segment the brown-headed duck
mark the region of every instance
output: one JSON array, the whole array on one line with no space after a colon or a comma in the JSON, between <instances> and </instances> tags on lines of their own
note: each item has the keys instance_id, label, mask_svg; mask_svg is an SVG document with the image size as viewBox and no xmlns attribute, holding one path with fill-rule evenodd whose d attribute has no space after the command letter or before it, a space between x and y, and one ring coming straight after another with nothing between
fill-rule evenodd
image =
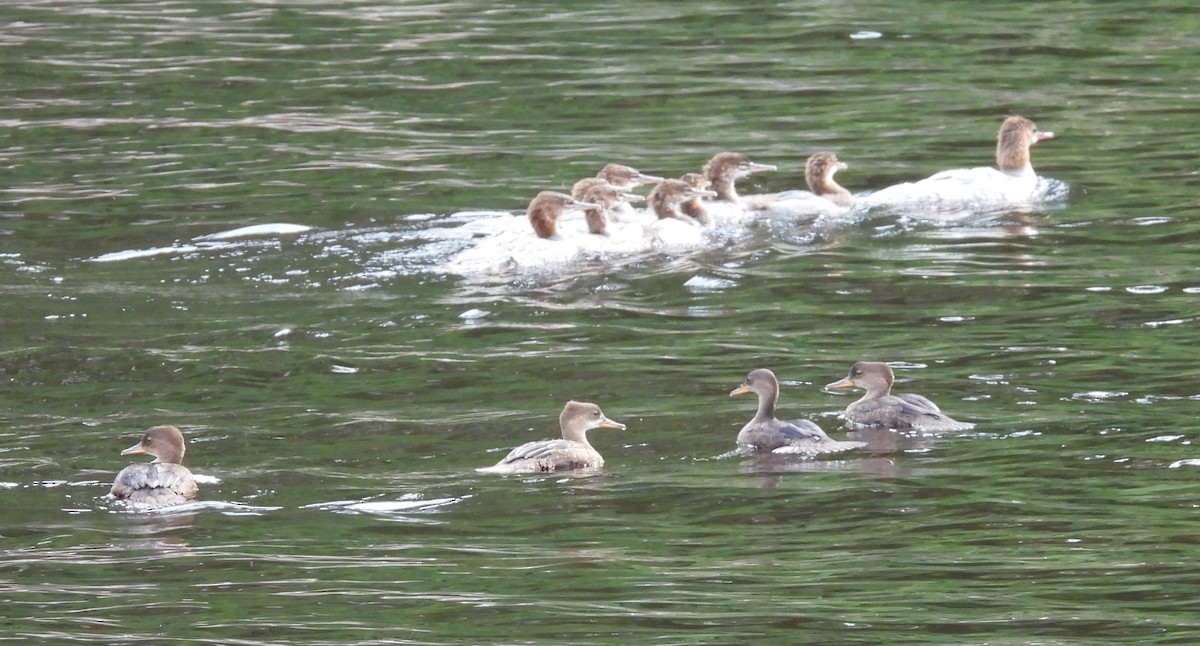
<instances>
[{"instance_id":1,"label":"brown-headed duck","mask_svg":"<svg viewBox=\"0 0 1200 646\"><path fill-rule=\"evenodd\" d=\"M710 226L714 223L703 203L702 195L697 195L680 204L679 211L706 226ZM679 179L698 190L706 190L710 189L710 183L703 173L691 172L682 175Z\"/></svg>"},{"instance_id":2,"label":"brown-headed duck","mask_svg":"<svg viewBox=\"0 0 1200 646\"><path fill-rule=\"evenodd\" d=\"M974 424L957 421L944 414L937 405L924 396L913 394L890 394L895 377L892 369L887 363L861 361L854 364L845 378L826 385L825 389L860 388L866 391L862 397L848 406L845 411L845 419L856 427L886 427L898 430L937 431L969 430Z\"/></svg>"},{"instance_id":3,"label":"brown-headed duck","mask_svg":"<svg viewBox=\"0 0 1200 646\"><path fill-rule=\"evenodd\" d=\"M716 192L706 189L696 188L683 180L667 179L660 182L651 192L647 198L648 204L659 219L666 219L673 218L697 225L704 226L706 222L683 213L680 208L682 204L694 198L715 196Z\"/></svg>"},{"instance_id":4,"label":"brown-headed duck","mask_svg":"<svg viewBox=\"0 0 1200 646\"><path fill-rule=\"evenodd\" d=\"M620 205L643 201L644 197L629 192L625 189L608 183L600 178L588 178L576 183L572 191L572 197L579 201L595 205L584 210L589 233L603 235L607 233L607 224L610 219L616 221L614 210Z\"/></svg>"},{"instance_id":5,"label":"brown-headed duck","mask_svg":"<svg viewBox=\"0 0 1200 646\"><path fill-rule=\"evenodd\" d=\"M737 437L737 443L758 452L768 452L786 454L815 455L847 451L865 446L864 442L832 440L817 424L807 420L782 421L777 418L775 412L779 394L779 383L774 373L767 369L755 369L748 374L744 383L730 392L731 397L753 392L758 396L758 407L755 417L742 428Z\"/></svg>"},{"instance_id":6,"label":"brown-headed duck","mask_svg":"<svg viewBox=\"0 0 1200 646\"><path fill-rule=\"evenodd\" d=\"M941 171L923 180L891 186L860 199L863 206L908 206L914 203L936 206L990 205L1029 202L1047 188L1041 185L1030 161L1030 148L1038 142L1054 138L1054 133L1040 131L1034 122L1022 116L1009 116L1002 122L997 136L996 155L996 167L982 167Z\"/></svg>"},{"instance_id":7,"label":"brown-headed duck","mask_svg":"<svg viewBox=\"0 0 1200 646\"><path fill-rule=\"evenodd\" d=\"M531 201L527 209L527 216L536 234L542 238L554 238L557 234L557 219L564 212L571 210L583 210L599 206L598 205L576 200L567 194L551 191L542 191Z\"/></svg>"},{"instance_id":8,"label":"brown-headed duck","mask_svg":"<svg viewBox=\"0 0 1200 646\"><path fill-rule=\"evenodd\" d=\"M573 401L567 403L559 417L562 439L555 439L530 442L512 449L508 455L493 466L475 469L479 472L504 474L517 473L550 472L595 468L604 465L604 458L592 447L587 438L587 430L599 428L625 429L625 425L607 418L597 404Z\"/></svg>"},{"instance_id":9,"label":"brown-headed duck","mask_svg":"<svg viewBox=\"0 0 1200 646\"><path fill-rule=\"evenodd\" d=\"M153 462L128 465L118 473L109 493L116 499L125 500L140 508L153 508L185 503L195 498L199 488L191 473L182 463L185 451L185 440L180 430L174 426L165 425L154 427L145 432L139 443L122 451L120 455L148 454L155 458Z\"/></svg>"},{"instance_id":10,"label":"brown-headed duck","mask_svg":"<svg viewBox=\"0 0 1200 646\"><path fill-rule=\"evenodd\" d=\"M854 197L849 191L837 183L834 176L840 170L847 169L847 164L839 161L835 153L822 151L809 156L805 166L805 181L809 190L792 190L774 194L748 196L744 199L747 206L764 211L767 215L781 217L793 217L829 215L835 215L845 211L854 205Z\"/></svg>"}]
</instances>

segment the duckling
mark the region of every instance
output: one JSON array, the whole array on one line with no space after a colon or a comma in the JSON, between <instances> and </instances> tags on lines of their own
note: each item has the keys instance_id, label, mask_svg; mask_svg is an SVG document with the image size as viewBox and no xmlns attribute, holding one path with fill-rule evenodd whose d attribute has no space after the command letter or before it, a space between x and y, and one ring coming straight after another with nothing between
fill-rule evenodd
<instances>
[{"instance_id":1,"label":"duckling","mask_svg":"<svg viewBox=\"0 0 1200 646\"><path fill-rule=\"evenodd\" d=\"M573 186L571 194L575 199L587 201L583 195L583 186L587 186L589 180L598 180L628 192L642 185L655 184L664 178L643 173L629 166L612 163L608 163L594 177L579 181ZM608 214L616 220L616 216L635 216L634 208L626 201L615 203Z\"/></svg>"},{"instance_id":2,"label":"duckling","mask_svg":"<svg viewBox=\"0 0 1200 646\"><path fill-rule=\"evenodd\" d=\"M681 213L706 226L713 226L713 220L704 205L702 199L708 193L702 194L697 193L680 204L678 209ZM711 185L708 179L701 173L692 172L683 174L679 179L698 191L707 191ZM715 197L715 191L710 195Z\"/></svg>"},{"instance_id":3,"label":"duckling","mask_svg":"<svg viewBox=\"0 0 1200 646\"><path fill-rule=\"evenodd\" d=\"M701 197L717 195L714 191L696 188L682 180L666 179L661 182L652 190L647 199L649 205L659 219L665 219L672 218L704 227L704 221L692 217L681 212L681 206L685 201Z\"/></svg>"},{"instance_id":4,"label":"duckling","mask_svg":"<svg viewBox=\"0 0 1200 646\"><path fill-rule=\"evenodd\" d=\"M557 234L557 219L563 212L571 210L581 210L598 207L598 205L576 200L570 196L562 193L550 191L542 191L531 201L527 209L527 216L536 234L542 238L554 238Z\"/></svg>"},{"instance_id":5,"label":"duckling","mask_svg":"<svg viewBox=\"0 0 1200 646\"><path fill-rule=\"evenodd\" d=\"M596 177L602 179L607 183L626 190L632 189L642 185L654 184L662 180L662 177L645 174L631 167L619 164L611 163L606 165L597 173Z\"/></svg>"},{"instance_id":6,"label":"duckling","mask_svg":"<svg viewBox=\"0 0 1200 646\"><path fill-rule=\"evenodd\" d=\"M777 170L775 166L753 162L745 154L732 152L722 152L711 158L705 165L702 172L710 184L710 188L716 192L718 200L736 204L740 201L735 188L735 181L755 173Z\"/></svg>"},{"instance_id":7,"label":"duckling","mask_svg":"<svg viewBox=\"0 0 1200 646\"><path fill-rule=\"evenodd\" d=\"M588 178L576 183L572 192L572 197L578 201L597 205L585 209L585 216L590 234L607 235L607 224L610 218L615 221L619 220L613 211L620 205L643 201L644 197L629 192L621 187L611 184L600 178Z\"/></svg>"}]
</instances>

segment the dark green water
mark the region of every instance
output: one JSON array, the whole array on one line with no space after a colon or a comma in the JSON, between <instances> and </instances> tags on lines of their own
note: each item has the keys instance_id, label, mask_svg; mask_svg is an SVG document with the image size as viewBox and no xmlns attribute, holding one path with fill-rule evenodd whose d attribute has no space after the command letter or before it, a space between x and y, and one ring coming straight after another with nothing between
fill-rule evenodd
<instances>
[{"instance_id":1,"label":"dark green water","mask_svg":"<svg viewBox=\"0 0 1200 646\"><path fill-rule=\"evenodd\" d=\"M0 424L0 634L8 641L284 644L1195 643L1200 635L1196 480L1195 411L1200 399L1197 122L1200 10L1189 2L918 3L290 3L17 1L0 6L0 372L4 404ZM996 125L1005 114L1022 113L1060 136L1034 148L1037 171L1073 186L1066 204L938 226L882 216L833 230L764 226L705 252L588 263L547 276L470 281L437 270L462 243L443 236L478 210L519 212L538 190L565 188L612 160L665 176L695 169L718 150L736 149L781 169L741 184L743 194L795 188L806 156L830 148L852 166L838 178L856 192L991 160ZM820 391L859 358L894 361L902 388L927 394L975 430L829 461L723 459L754 403L726 396L751 368L772 367L784 381L783 412L812 418L837 437L846 397ZM189 436L187 465L206 477L198 507L181 514L120 514L104 495L142 429L173 422ZM608 464L597 477L490 478L474 472L522 441L552 436L566 399L594 400L629 430L592 433ZM306 233L212 241L197 236L279 221L313 227Z\"/></svg>"}]
</instances>

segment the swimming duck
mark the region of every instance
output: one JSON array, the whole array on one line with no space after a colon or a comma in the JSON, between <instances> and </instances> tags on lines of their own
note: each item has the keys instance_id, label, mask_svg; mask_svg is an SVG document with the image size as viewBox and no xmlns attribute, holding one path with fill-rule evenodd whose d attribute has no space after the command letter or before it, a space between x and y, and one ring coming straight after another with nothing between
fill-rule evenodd
<instances>
[{"instance_id":1,"label":"swimming duck","mask_svg":"<svg viewBox=\"0 0 1200 646\"><path fill-rule=\"evenodd\" d=\"M127 500L140 508L153 508L185 503L196 496L198 487L191 472L181 464L185 451L185 442L181 431L173 425L151 427L138 443L121 452L121 455L147 454L156 458L153 462L128 465L118 473L109 492L115 499Z\"/></svg>"},{"instance_id":2,"label":"swimming duck","mask_svg":"<svg viewBox=\"0 0 1200 646\"><path fill-rule=\"evenodd\" d=\"M610 218L617 221L614 211L618 205L642 201L646 199L639 195L627 192L627 190L612 184L601 178L587 178L576 183L572 190L572 197L579 201L595 205L584 210L589 233L603 235L607 233L607 224Z\"/></svg>"},{"instance_id":3,"label":"swimming duck","mask_svg":"<svg viewBox=\"0 0 1200 646\"><path fill-rule=\"evenodd\" d=\"M651 192L647 198L647 203L660 220L672 218L696 225L703 226L705 222L683 213L680 208L683 203L694 198L716 196L716 192L707 189L699 188L682 180L667 179L660 182Z\"/></svg>"},{"instance_id":4,"label":"swimming duck","mask_svg":"<svg viewBox=\"0 0 1200 646\"><path fill-rule=\"evenodd\" d=\"M703 168L702 173L708 181L711 189L715 191L719 200L735 203L739 201L735 186L736 180L746 177L754 173L772 171L776 170L775 166L753 162L745 154L730 152L723 152L717 154L708 161Z\"/></svg>"},{"instance_id":5,"label":"swimming duck","mask_svg":"<svg viewBox=\"0 0 1200 646\"><path fill-rule=\"evenodd\" d=\"M777 170L775 166L753 162L744 154L732 152L722 152L711 158L705 165L702 172L710 184L709 188L717 193L715 199L704 204L714 219L737 218L745 215L746 211L736 191L735 182L754 173Z\"/></svg>"},{"instance_id":6,"label":"swimming duck","mask_svg":"<svg viewBox=\"0 0 1200 646\"><path fill-rule=\"evenodd\" d=\"M545 440L526 443L515 448L503 459L493 466L475 469L482 473L515 473L550 472L601 467L605 459L589 444L586 433L589 429L601 428L626 429L625 425L607 418L597 404L573 401L568 401L559 417L562 439Z\"/></svg>"},{"instance_id":7,"label":"swimming duck","mask_svg":"<svg viewBox=\"0 0 1200 646\"><path fill-rule=\"evenodd\" d=\"M948 206L1002 203L1022 203L1037 198L1040 191L1039 180L1030 161L1030 148L1038 142L1054 138L1054 133L1040 131L1032 120L1019 116L1010 116L1003 121L998 133L996 151L996 168L985 167L946 170L914 183L903 183L883 189L863 198L864 206L895 206L915 203L927 206Z\"/></svg>"},{"instance_id":8,"label":"swimming duck","mask_svg":"<svg viewBox=\"0 0 1200 646\"><path fill-rule=\"evenodd\" d=\"M770 369L755 369L748 374L744 383L730 392L730 397L752 392L758 395L758 408L755 417L740 430L737 439L738 444L760 452L814 455L846 451L865 446L863 442L833 440L816 424L807 420L782 421L776 418L775 411L779 393L779 384L775 375Z\"/></svg>"},{"instance_id":9,"label":"swimming duck","mask_svg":"<svg viewBox=\"0 0 1200 646\"><path fill-rule=\"evenodd\" d=\"M663 178L643 173L632 167L620 164L611 163L605 165L592 179L598 179L608 184L628 192L640 186L657 183ZM610 210L610 215L631 216L636 214L633 207L627 202L617 202ZM581 180L573 186L571 194L575 199L585 200L580 185L588 180Z\"/></svg>"},{"instance_id":10,"label":"swimming duck","mask_svg":"<svg viewBox=\"0 0 1200 646\"><path fill-rule=\"evenodd\" d=\"M536 234L542 238L551 238L557 235L557 219L564 212L570 210L582 210L590 208L598 208L598 205L577 200L566 194L550 191L542 191L531 201L527 209L527 216Z\"/></svg>"},{"instance_id":11,"label":"swimming duck","mask_svg":"<svg viewBox=\"0 0 1200 646\"><path fill-rule=\"evenodd\" d=\"M894 379L894 372L886 363L861 361L854 364L845 378L826 385L825 389L835 389L855 387L865 389L865 394L846 408L845 417L850 424L866 427L884 426L900 430L943 431L965 430L973 428L974 424L956 421L943 413L938 406L924 396L913 394L890 394Z\"/></svg>"},{"instance_id":12,"label":"swimming duck","mask_svg":"<svg viewBox=\"0 0 1200 646\"><path fill-rule=\"evenodd\" d=\"M642 185L655 184L664 178L643 173L631 167L619 164L610 163L606 165L597 173L596 177L603 180L607 183L622 189L629 190Z\"/></svg>"},{"instance_id":13,"label":"swimming duck","mask_svg":"<svg viewBox=\"0 0 1200 646\"><path fill-rule=\"evenodd\" d=\"M840 214L854 205L854 197L849 191L837 183L834 176L839 170L844 170L849 166L839 161L835 153L822 151L809 156L805 166L805 181L810 191L796 190L786 191L776 194L747 197L748 203L755 208L763 210L767 215L779 217L796 217Z\"/></svg>"},{"instance_id":14,"label":"swimming duck","mask_svg":"<svg viewBox=\"0 0 1200 646\"><path fill-rule=\"evenodd\" d=\"M706 226L711 226L714 222L704 206L701 195L697 195L680 203L679 211ZM710 183L703 173L690 172L680 176L680 180L699 190L706 190L710 188Z\"/></svg>"}]
</instances>

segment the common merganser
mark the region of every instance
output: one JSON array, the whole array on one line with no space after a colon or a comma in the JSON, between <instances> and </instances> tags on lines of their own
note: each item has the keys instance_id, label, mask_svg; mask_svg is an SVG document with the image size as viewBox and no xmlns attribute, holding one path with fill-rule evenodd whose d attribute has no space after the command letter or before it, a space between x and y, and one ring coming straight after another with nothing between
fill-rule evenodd
<instances>
[{"instance_id":1,"label":"common merganser","mask_svg":"<svg viewBox=\"0 0 1200 646\"><path fill-rule=\"evenodd\" d=\"M854 364L845 378L826 385L825 389L835 389L855 387L865 389L865 394L846 408L845 419L853 425L864 427L886 427L898 430L937 431L967 430L973 428L975 424L956 421L943 413L938 406L924 396L913 394L890 394L894 380L893 369L885 363L860 361Z\"/></svg>"},{"instance_id":2,"label":"common merganser","mask_svg":"<svg viewBox=\"0 0 1200 646\"><path fill-rule=\"evenodd\" d=\"M147 454L156 458L152 462L129 465L118 473L110 490L110 495L119 500L126 500L138 508L147 509L181 504L194 499L199 489L190 470L182 465L185 449L184 437L178 428L168 425L149 428L138 443L122 451L121 455Z\"/></svg>"},{"instance_id":3,"label":"common merganser","mask_svg":"<svg viewBox=\"0 0 1200 646\"><path fill-rule=\"evenodd\" d=\"M679 209L682 213L707 226L711 226L713 222L711 217L704 205L702 200L703 196L698 194L680 204ZM682 175L679 179L696 189L705 190L710 189L710 183L703 173L690 172Z\"/></svg>"},{"instance_id":4,"label":"common merganser","mask_svg":"<svg viewBox=\"0 0 1200 646\"><path fill-rule=\"evenodd\" d=\"M717 194L717 199L738 204L739 198L734 185L737 180L759 172L775 171L776 167L772 165L753 162L745 154L730 152L722 152L711 158L705 165L702 171L710 186Z\"/></svg>"},{"instance_id":5,"label":"common merganser","mask_svg":"<svg viewBox=\"0 0 1200 646\"><path fill-rule=\"evenodd\" d=\"M736 191L735 182L754 173L777 170L775 166L753 162L745 154L730 152L722 152L711 158L703 168L703 174L710 184L709 188L717 193L716 199L704 203L714 218L729 217L740 217L745 215L745 209Z\"/></svg>"},{"instance_id":6,"label":"common merganser","mask_svg":"<svg viewBox=\"0 0 1200 646\"><path fill-rule=\"evenodd\" d=\"M597 173L596 177L604 180L609 184L626 190L630 190L642 185L655 184L664 178L647 174L625 165L611 163L606 165Z\"/></svg>"},{"instance_id":7,"label":"common merganser","mask_svg":"<svg viewBox=\"0 0 1200 646\"><path fill-rule=\"evenodd\" d=\"M575 199L584 200L582 186L587 186L588 180L599 179L606 183L629 192L640 186L657 183L663 178L647 174L629 166L611 163L605 165L594 177L581 180L573 186L571 194ZM612 215L631 216L635 213L633 207L627 203L616 203L610 210Z\"/></svg>"},{"instance_id":8,"label":"common merganser","mask_svg":"<svg viewBox=\"0 0 1200 646\"><path fill-rule=\"evenodd\" d=\"M607 233L607 224L610 219L617 221L614 211L620 205L643 201L645 198L639 195L627 192L627 190L612 184L601 178L587 178L576 183L572 190L572 197L577 200L597 205L584 210L589 233L603 235Z\"/></svg>"},{"instance_id":9,"label":"common merganser","mask_svg":"<svg viewBox=\"0 0 1200 646\"><path fill-rule=\"evenodd\" d=\"M695 198L706 197L714 197L718 194L712 190L697 188L683 180L665 179L660 182L651 192L647 198L648 205L659 219L665 219L672 218L699 226L704 226L704 221L683 213L680 209L681 205Z\"/></svg>"},{"instance_id":10,"label":"common merganser","mask_svg":"<svg viewBox=\"0 0 1200 646\"><path fill-rule=\"evenodd\" d=\"M730 392L730 397L752 392L758 396L758 407L755 417L740 430L736 443L759 452L814 455L847 451L865 446L864 442L832 440L819 426L808 420L781 421L774 415L779 393L778 381L774 373L768 369L755 369L748 374L744 383Z\"/></svg>"},{"instance_id":11,"label":"common merganser","mask_svg":"<svg viewBox=\"0 0 1200 646\"><path fill-rule=\"evenodd\" d=\"M557 219L564 212L570 210L585 210L591 208L598 208L598 205L577 200L566 194L550 191L542 191L531 201L527 209L527 216L536 234L542 238L554 238L557 234Z\"/></svg>"},{"instance_id":12,"label":"common merganser","mask_svg":"<svg viewBox=\"0 0 1200 646\"><path fill-rule=\"evenodd\" d=\"M774 194L745 197L748 204L754 208L762 210L766 215L778 217L810 217L839 214L854 206L854 197L849 191L837 183L834 176L840 170L844 170L849 166L839 161L835 153L823 151L812 155L806 160L804 177L809 190L792 190Z\"/></svg>"},{"instance_id":13,"label":"common merganser","mask_svg":"<svg viewBox=\"0 0 1200 646\"><path fill-rule=\"evenodd\" d=\"M518 446L494 466L475 469L480 473L515 473L548 472L581 469L596 468L604 465L604 458L590 445L586 434L589 429L601 428L626 429L625 425L607 418L597 404L573 401L568 401L559 418L562 439L535 441Z\"/></svg>"},{"instance_id":14,"label":"common merganser","mask_svg":"<svg viewBox=\"0 0 1200 646\"><path fill-rule=\"evenodd\" d=\"M860 199L860 204L867 207L885 207L968 208L972 206L1000 206L1008 204L1023 204L1037 199L1048 189L1040 181L1030 161L1030 147L1039 141L1054 138L1054 133L1039 131L1034 122L1021 116L1010 116L1003 121L997 137L996 156L997 168L983 167L942 171L917 182L900 184L888 187Z\"/></svg>"}]
</instances>

